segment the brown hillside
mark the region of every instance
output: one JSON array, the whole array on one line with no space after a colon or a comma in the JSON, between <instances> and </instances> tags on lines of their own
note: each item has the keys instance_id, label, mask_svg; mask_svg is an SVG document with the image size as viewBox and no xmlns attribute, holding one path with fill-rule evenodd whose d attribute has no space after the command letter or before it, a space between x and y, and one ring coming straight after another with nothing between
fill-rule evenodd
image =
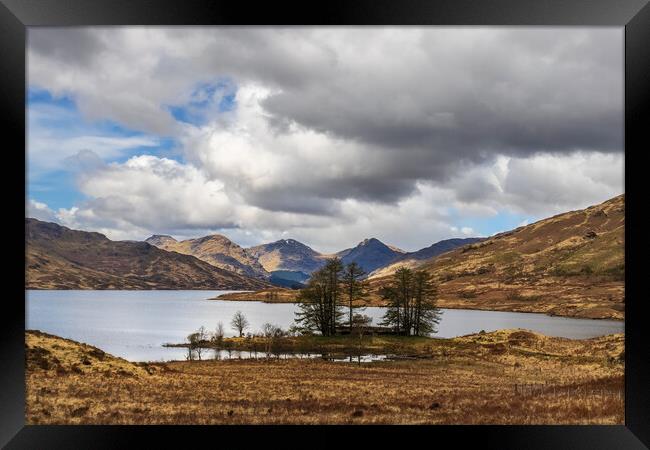
<instances>
[{"instance_id":1,"label":"brown hillside","mask_svg":"<svg viewBox=\"0 0 650 450\"><path fill-rule=\"evenodd\" d=\"M324 265L326 256L319 253L307 246L293 239L283 239L271 243L255 246L247 249L248 252L259 261L262 266L269 272L279 270L299 271L308 274L318 269Z\"/></svg>"},{"instance_id":2,"label":"brown hillside","mask_svg":"<svg viewBox=\"0 0 650 450\"><path fill-rule=\"evenodd\" d=\"M267 283L215 267L192 256L162 250L144 242L112 241L98 233L73 230L56 224L26 218L26 241L27 249L26 272L26 289L259 289L271 286Z\"/></svg>"},{"instance_id":3,"label":"brown hillside","mask_svg":"<svg viewBox=\"0 0 650 450\"><path fill-rule=\"evenodd\" d=\"M144 241L159 248L169 251L174 251L183 254L194 256L214 266L243 275L259 278L268 278L269 274L256 259L244 249L224 236L216 234L199 238L178 241L168 236L153 236Z\"/></svg>"},{"instance_id":4,"label":"brown hillside","mask_svg":"<svg viewBox=\"0 0 650 450\"><path fill-rule=\"evenodd\" d=\"M543 312L555 315L622 319L624 314L624 207L624 194L600 204L582 210L565 213L491 237L482 242L462 247L434 258L421 267L433 274L440 284L441 305L450 307L535 312ZM388 280L388 276L371 280L375 290Z\"/></svg>"},{"instance_id":5,"label":"brown hillside","mask_svg":"<svg viewBox=\"0 0 650 450\"><path fill-rule=\"evenodd\" d=\"M144 365L139 365L111 355L93 346L34 330L26 330L25 335L25 354L26 370L31 373L38 372L51 375L78 374L103 374L115 376L127 376L131 377L146 376L152 371Z\"/></svg>"}]
</instances>

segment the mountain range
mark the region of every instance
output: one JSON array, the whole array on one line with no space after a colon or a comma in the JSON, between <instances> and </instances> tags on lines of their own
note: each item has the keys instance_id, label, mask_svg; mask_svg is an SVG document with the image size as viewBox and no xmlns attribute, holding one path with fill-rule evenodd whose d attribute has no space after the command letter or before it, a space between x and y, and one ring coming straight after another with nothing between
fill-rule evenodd
<instances>
[{"instance_id":1,"label":"mountain range","mask_svg":"<svg viewBox=\"0 0 650 450\"><path fill-rule=\"evenodd\" d=\"M374 238L364 240L354 247L332 254L322 254L291 238L244 249L221 235L178 241L170 236L154 235L145 242L111 240L99 233L74 230L52 223L26 218L27 270L26 289L228 289L257 291L249 294L228 294L225 298L243 300L266 300L271 289L281 301L294 301L296 293L280 287L298 288L309 278L309 274L323 265L328 257L338 256L346 263L355 261L368 272L369 292L368 304L382 305L379 291L392 280L390 276L398 267L407 266L428 271L438 283L439 303L442 307L549 313L556 315L595 318L623 319L625 298L625 254L624 249L625 199L624 194L597 205L561 214L487 238L449 239L414 252L408 252L389 246Z\"/></svg>"},{"instance_id":2,"label":"mountain range","mask_svg":"<svg viewBox=\"0 0 650 450\"><path fill-rule=\"evenodd\" d=\"M399 261L415 261L452 249L470 241L462 239L453 239L439 242L429 247L410 253L386 244L375 238L364 239L357 246L332 254L321 253L294 239L285 239L244 249L226 237L218 234L180 241L169 235L152 235L143 242L131 241L113 241L98 233L73 230L56 224L26 218L26 238L28 251L27 287L35 289L259 289L272 285L284 287L299 288L307 281L311 273L323 266L328 258L338 256L344 264L356 261L368 275Z\"/></svg>"},{"instance_id":3,"label":"mountain range","mask_svg":"<svg viewBox=\"0 0 650 450\"><path fill-rule=\"evenodd\" d=\"M26 289L260 289L271 286L267 282L220 268L192 256L160 249L145 242L129 241L112 241L101 233L72 230L57 224L26 218Z\"/></svg>"},{"instance_id":4,"label":"mountain range","mask_svg":"<svg viewBox=\"0 0 650 450\"><path fill-rule=\"evenodd\" d=\"M355 246L332 254L321 253L294 239L282 239L277 241L248 248L243 248L221 235L212 235L200 238L178 241L168 235L154 235L144 241L162 249L192 255L218 267L245 275L269 280L274 284L288 287L293 286L298 287L308 279L311 273L323 266L328 258L339 257L344 264L355 262L361 266L367 274L398 261L408 258L418 260L433 256L465 244L476 242L479 238L445 240L423 249L410 253L386 244L375 238L365 239Z\"/></svg>"},{"instance_id":5,"label":"mountain range","mask_svg":"<svg viewBox=\"0 0 650 450\"><path fill-rule=\"evenodd\" d=\"M405 252L398 256L387 264L381 265L375 270L370 273L370 277L374 277L392 274L399 266L414 268L420 265L425 260L433 258L444 253L460 247L482 241L485 238L454 238L452 239L443 240L415 252Z\"/></svg>"}]
</instances>

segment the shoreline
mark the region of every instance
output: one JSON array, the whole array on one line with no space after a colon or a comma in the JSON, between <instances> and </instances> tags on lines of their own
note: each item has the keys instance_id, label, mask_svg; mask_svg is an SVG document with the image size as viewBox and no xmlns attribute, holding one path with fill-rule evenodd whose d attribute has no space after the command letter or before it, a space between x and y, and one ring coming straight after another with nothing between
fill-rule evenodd
<instances>
[{"instance_id":1,"label":"shoreline","mask_svg":"<svg viewBox=\"0 0 650 450\"><path fill-rule=\"evenodd\" d=\"M437 308L446 309L476 311L483 311L506 312L532 314L542 314L551 317L557 317L590 320L608 320L620 322L625 322L624 315L619 316L615 315L609 316L591 316L577 314L573 315L555 313L551 311L529 310L524 309L529 305L521 307L516 305L490 306L478 304L478 305L459 305L456 301L452 300L446 301L439 298ZM257 302L271 304L296 304L301 303L295 299L272 300L261 298L244 298L246 293L258 294L259 290L242 292L224 294L206 299L212 301L216 300L221 301L234 301ZM386 304L375 304L378 302L371 302L358 305L365 307L386 307Z\"/></svg>"},{"instance_id":2,"label":"shoreline","mask_svg":"<svg viewBox=\"0 0 650 450\"><path fill-rule=\"evenodd\" d=\"M318 335L286 336L273 338L260 336L223 338L220 342L203 341L193 346L187 342L161 344L166 348L177 348L226 351L231 351L279 355L289 355L320 354L324 357L339 356L379 355L386 356L388 360L403 358L419 358L430 359L434 356L428 353L432 347L452 347L460 342L476 340L488 336L492 337L517 336L524 339L535 340L554 340L581 343L601 340L616 339L625 333L615 333L589 338L572 338L551 336L521 328L501 329L488 332L484 331L448 338L424 336L372 335L362 335L360 339L357 335L339 335L326 337Z\"/></svg>"},{"instance_id":3,"label":"shoreline","mask_svg":"<svg viewBox=\"0 0 650 450\"><path fill-rule=\"evenodd\" d=\"M476 311L486 311L543 314L552 317L559 317L579 319L606 320L625 322L624 311L611 310L610 314L602 314L598 315L588 314L589 310L583 312L579 311L574 314L562 314L557 312L544 310L527 304L515 305L511 304L501 305L487 305L474 303L469 305L459 305L459 300L450 300L438 299L438 307L444 309ZM221 294L219 296L206 298L208 300L258 302L272 304L299 303L295 298L295 294L290 297L286 296L271 300L260 296L267 291L257 291L230 289L107 289L65 289L25 288L26 296L29 291L97 291L106 292L110 291L123 292L182 291L234 291L229 293ZM386 307L385 303L370 301L362 305L366 307ZM569 302L568 306L572 306Z\"/></svg>"}]
</instances>

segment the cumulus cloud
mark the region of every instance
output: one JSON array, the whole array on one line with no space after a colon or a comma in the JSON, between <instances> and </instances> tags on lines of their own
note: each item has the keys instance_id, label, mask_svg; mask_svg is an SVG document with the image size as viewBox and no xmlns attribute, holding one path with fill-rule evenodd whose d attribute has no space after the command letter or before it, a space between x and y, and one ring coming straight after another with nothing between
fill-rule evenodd
<instances>
[{"instance_id":1,"label":"cumulus cloud","mask_svg":"<svg viewBox=\"0 0 650 450\"><path fill-rule=\"evenodd\" d=\"M580 152L568 155L541 154L526 158L499 156L493 164L472 167L446 184L454 193L459 205L469 213L476 215L493 215L500 211L506 210L527 215L531 217L543 217L573 209L583 208L606 200L623 192L623 178L624 158L622 153L605 154L594 152Z\"/></svg>"},{"instance_id":2,"label":"cumulus cloud","mask_svg":"<svg viewBox=\"0 0 650 450\"><path fill-rule=\"evenodd\" d=\"M183 140L187 158L207 171L211 177L222 180L230 187L245 197L247 202L268 210L322 214L335 214L337 201L349 198L364 200L382 200L392 202L413 191L415 182L402 172L404 167L384 149L359 144L294 124L290 125L286 132L278 133L274 131L268 117L260 103L271 95L268 91L255 86L242 86L236 96L238 108L227 123L220 122L189 130Z\"/></svg>"},{"instance_id":3,"label":"cumulus cloud","mask_svg":"<svg viewBox=\"0 0 650 450\"><path fill-rule=\"evenodd\" d=\"M287 236L301 239L324 251L334 251L371 235L412 250L453 235L470 235L482 231L463 222L465 218L492 218L505 211L532 219L598 202L622 192L623 45L621 29L551 28L450 28L423 27L217 28L97 27L71 29L30 28L28 40L29 84L57 95L70 96L86 120L109 120L142 134L124 137L48 133L46 110L35 110L28 146L37 167L52 168L73 161L80 167L77 183L87 201L56 213L66 223L105 230L112 236L142 237L151 232L197 233L220 230L250 245ZM157 145L157 137L172 136L180 145L180 161L150 155L136 155L123 162L103 163L136 147Z\"/></svg>"},{"instance_id":4,"label":"cumulus cloud","mask_svg":"<svg viewBox=\"0 0 650 450\"><path fill-rule=\"evenodd\" d=\"M198 227L236 227L234 211L236 207L225 194L223 184L217 181L206 179L202 172L191 166L181 164L173 160L146 155L131 158L122 164L110 164L102 168L84 173L79 180L80 191L93 199L84 205L84 211L103 217L118 217L130 223L147 228L156 228L161 223L165 223L167 227L176 228L188 224Z\"/></svg>"},{"instance_id":5,"label":"cumulus cloud","mask_svg":"<svg viewBox=\"0 0 650 450\"><path fill-rule=\"evenodd\" d=\"M77 207L58 211L58 220L67 226L100 231L115 239L143 239L153 233L171 234L178 237L194 237L215 232L224 234L244 246L285 238L298 239L321 251L334 252L353 245L367 237L373 236L408 250L416 250L439 240L454 237L482 235L481 231L462 223L468 219L488 221L504 211L525 216L531 221L565 211L598 203L620 193L619 183L606 184L607 176L590 176L589 172L616 172L622 165L621 157L613 155L576 155L572 156L543 156L526 159L502 158L492 165L473 169L443 185L426 182L418 183L413 194L393 204L352 199L338 200L330 215L272 211L248 204L236 191L228 191L191 165L152 156L134 157L122 164L113 163L87 174L81 179L80 188L90 200ZM492 190L485 195L466 196L463 187L474 184L483 186L492 184Z\"/></svg>"}]
</instances>

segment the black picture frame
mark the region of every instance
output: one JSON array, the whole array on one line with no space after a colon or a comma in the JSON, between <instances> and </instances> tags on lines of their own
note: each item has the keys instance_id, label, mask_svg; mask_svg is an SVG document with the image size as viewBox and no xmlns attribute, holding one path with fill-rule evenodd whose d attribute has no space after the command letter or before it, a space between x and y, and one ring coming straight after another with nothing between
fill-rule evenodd
<instances>
[{"instance_id":1,"label":"black picture frame","mask_svg":"<svg viewBox=\"0 0 650 450\"><path fill-rule=\"evenodd\" d=\"M399 432L408 434L408 440L423 439L438 447L448 438L456 446L476 442L483 448L562 448L583 449L642 448L650 445L650 344L642 310L641 286L643 249L647 247L641 216L644 209L643 198L635 183L642 186L645 157L650 145L646 129L650 123L650 7L647 0L466 0L444 1L420 0L332 0L317 3L261 2L257 4L219 0L0 0L0 99L4 141L4 197L14 211L25 210L25 179L25 155L18 150L25 149L25 52L26 26L124 25L221 25L234 24L331 25L497 25L614 26L625 27L625 151L626 233L625 376L625 426L476 426L373 427L253 427L250 436L267 438L290 428L292 435L308 433L318 435L314 443L334 439L333 431L347 433L348 437L363 437L369 446ZM241 427L88 426L25 426L24 332L25 326L24 294L24 267L17 262L25 259L25 248L19 237L25 223L16 211L2 220L9 228L3 238L12 245L5 259L5 280L0 367L0 444L9 448L117 448L132 446L134 438L145 439L149 448L155 445L185 447L194 439L213 439L220 445L242 433Z\"/></svg>"}]
</instances>

